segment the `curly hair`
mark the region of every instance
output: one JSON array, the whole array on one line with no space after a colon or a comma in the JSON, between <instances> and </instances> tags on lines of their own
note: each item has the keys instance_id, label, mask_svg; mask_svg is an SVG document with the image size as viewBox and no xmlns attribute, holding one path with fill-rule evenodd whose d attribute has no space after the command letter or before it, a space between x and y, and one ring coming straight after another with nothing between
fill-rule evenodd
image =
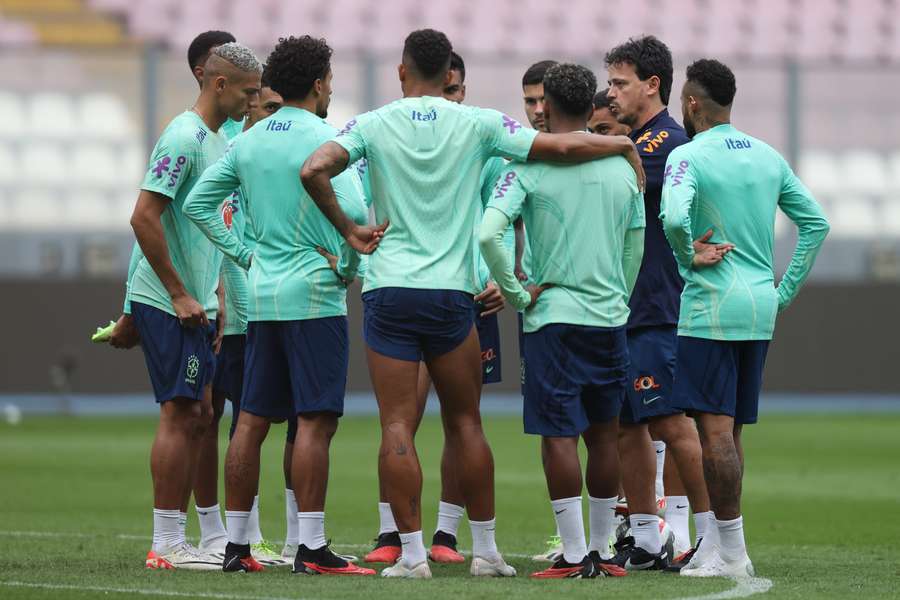
<instances>
[{"instance_id":1,"label":"curly hair","mask_svg":"<svg viewBox=\"0 0 900 600\"><path fill-rule=\"evenodd\" d=\"M673 62L671 52L665 44L653 35L638 38L630 38L627 42L615 47L606 54L605 61L607 66L625 63L633 66L636 74L641 81L645 81L653 76L657 76L660 81L659 91L661 100L664 105L668 105L673 79Z\"/></svg>"},{"instance_id":2,"label":"curly hair","mask_svg":"<svg viewBox=\"0 0 900 600\"><path fill-rule=\"evenodd\" d=\"M299 100L305 98L309 93L317 79L324 79L330 69L330 60L333 52L324 39L318 39L306 35L298 37L281 38L267 59L262 79L286 101Z\"/></svg>"},{"instance_id":3,"label":"curly hair","mask_svg":"<svg viewBox=\"0 0 900 600\"><path fill-rule=\"evenodd\" d=\"M527 69L522 78L522 84L523 88L529 85L533 85L542 83L547 70L560 63L554 60L543 60L532 65Z\"/></svg>"},{"instance_id":4,"label":"curly hair","mask_svg":"<svg viewBox=\"0 0 900 600\"><path fill-rule=\"evenodd\" d=\"M554 106L571 116L582 116L593 108L593 100L597 85L596 77L590 69L580 65L568 63L560 63L548 69L543 79L544 92L552 101Z\"/></svg>"},{"instance_id":5,"label":"curly hair","mask_svg":"<svg viewBox=\"0 0 900 600\"><path fill-rule=\"evenodd\" d=\"M444 33L431 29L422 29L411 32L405 40L403 52L404 62L411 61L412 65L421 76L427 80L433 80L444 76L450 67L452 48L450 41Z\"/></svg>"},{"instance_id":6,"label":"curly hair","mask_svg":"<svg viewBox=\"0 0 900 600\"><path fill-rule=\"evenodd\" d=\"M731 106L736 93L736 81L733 73L728 66L714 59L700 59L688 66L686 70L687 81L697 85L704 90L713 101L721 106Z\"/></svg>"},{"instance_id":7,"label":"curly hair","mask_svg":"<svg viewBox=\"0 0 900 600\"><path fill-rule=\"evenodd\" d=\"M228 62L243 72L251 72L262 73L262 66L257 58L249 48L236 42L231 42L215 47L211 52L211 56L214 55Z\"/></svg>"},{"instance_id":8,"label":"curly hair","mask_svg":"<svg viewBox=\"0 0 900 600\"><path fill-rule=\"evenodd\" d=\"M459 71L461 81L464 82L466 73L464 60L459 54L454 51L451 51L451 55L450 70L455 70Z\"/></svg>"},{"instance_id":9,"label":"curly hair","mask_svg":"<svg viewBox=\"0 0 900 600\"><path fill-rule=\"evenodd\" d=\"M593 105L594 109L610 108L611 104L608 95L609 88L606 88L596 93L593 99Z\"/></svg>"},{"instance_id":10,"label":"curly hair","mask_svg":"<svg viewBox=\"0 0 900 600\"><path fill-rule=\"evenodd\" d=\"M187 57L189 66L192 69L205 62L211 52L212 48L231 42L236 42L235 37L229 32L214 30L210 30L197 35L188 47Z\"/></svg>"}]
</instances>

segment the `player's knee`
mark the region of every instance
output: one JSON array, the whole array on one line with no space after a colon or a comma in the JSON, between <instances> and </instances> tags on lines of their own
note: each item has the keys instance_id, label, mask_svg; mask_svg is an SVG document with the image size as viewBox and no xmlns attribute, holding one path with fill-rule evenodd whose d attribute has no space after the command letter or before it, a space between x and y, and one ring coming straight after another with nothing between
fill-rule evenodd
<instances>
[{"instance_id":1,"label":"player's knee","mask_svg":"<svg viewBox=\"0 0 900 600\"><path fill-rule=\"evenodd\" d=\"M300 416L298 422L298 432L300 436L310 436L330 442L336 432L338 424L338 417L332 413L315 413Z\"/></svg>"}]
</instances>

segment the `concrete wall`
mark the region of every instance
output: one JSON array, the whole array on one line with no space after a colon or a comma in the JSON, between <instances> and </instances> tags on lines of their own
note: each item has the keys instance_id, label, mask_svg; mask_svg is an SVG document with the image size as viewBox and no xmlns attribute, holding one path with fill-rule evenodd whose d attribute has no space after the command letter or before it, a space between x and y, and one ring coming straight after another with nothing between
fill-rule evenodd
<instances>
[{"instance_id":1,"label":"concrete wall","mask_svg":"<svg viewBox=\"0 0 900 600\"><path fill-rule=\"evenodd\" d=\"M3 308L0 355L0 393L46 393L67 385L73 393L130 393L151 391L140 349L119 352L105 345L93 345L88 340L95 327L117 317L121 309L122 285L119 281L0 280L0 304ZM772 392L851 392L900 393L900 377L895 371L899 354L896 348L898 325L896 307L900 306L900 285L815 285L807 286L793 306L780 318L766 367L765 390ZM350 292L351 367L348 386L353 392L370 389L361 334L361 307L357 287ZM496 392L518 390L519 377L515 314L507 309L501 315L503 383L493 388Z\"/></svg>"}]
</instances>

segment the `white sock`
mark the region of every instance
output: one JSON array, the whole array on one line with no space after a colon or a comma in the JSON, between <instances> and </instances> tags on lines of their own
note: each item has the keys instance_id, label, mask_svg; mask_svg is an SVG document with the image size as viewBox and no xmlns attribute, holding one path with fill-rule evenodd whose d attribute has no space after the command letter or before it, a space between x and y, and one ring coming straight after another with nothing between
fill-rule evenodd
<instances>
[{"instance_id":1,"label":"white sock","mask_svg":"<svg viewBox=\"0 0 900 600\"><path fill-rule=\"evenodd\" d=\"M495 537L495 518L488 521L469 521L471 531L473 546L472 554L492 561L499 555L496 544Z\"/></svg>"},{"instance_id":2,"label":"white sock","mask_svg":"<svg viewBox=\"0 0 900 600\"><path fill-rule=\"evenodd\" d=\"M180 525L181 519L180 517L181 513L177 510L171 510L159 509L153 508L153 531L152 550L155 552L164 552L177 546L185 541L184 532Z\"/></svg>"},{"instance_id":3,"label":"white sock","mask_svg":"<svg viewBox=\"0 0 900 600\"><path fill-rule=\"evenodd\" d=\"M308 549L313 550L323 547L326 543L324 523L325 523L325 516L323 511L318 512L297 512L297 518L299 525L299 538L300 544L305 545Z\"/></svg>"},{"instance_id":4,"label":"white sock","mask_svg":"<svg viewBox=\"0 0 900 600\"><path fill-rule=\"evenodd\" d=\"M455 537L457 536L459 523L464 513L464 507L442 501L439 502L438 518L436 531L442 531Z\"/></svg>"},{"instance_id":5,"label":"white sock","mask_svg":"<svg viewBox=\"0 0 900 600\"><path fill-rule=\"evenodd\" d=\"M426 551L424 546L422 532L420 531L399 534L401 540L402 552L401 559L409 567L413 567L426 561Z\"/></svg>"},{"instance_id":6,"label":"white sock","mask_svg":"<svg viewBox=\"0 0 900 600\"><path fill-rule=\"evenodd\" d=\"M705 545L718 545L718 532L713 511L698 513L694 513L693 517L695 529L695 536L694 545L696 546L701 539L706 539Z\"/></svg>"},{"instance_id":7,"label":"white sock","mask_svg":"<svg viewBox=\"0 0 900 600\"><path fill-rule=\"evenodd\" d=\"M250 543L255 544L260 542L264 539L260 529L259 516L259 497L257 494L254 498L250 513L247 529Z\"/></svg>"},{"instance_id":8,"label":"white sock","mask_svg":"<svg viewBox=\"0 0 900 600\"><path fill-rule=\"evenodd\" d=\"M386 533L398 532L398 528L394 519L390 505L388 502L379 502L378 507L380 522L379 535Z\"/></svg>"},{"instance_id":9,"label":"white sock","mask_svg":"<svg viewBox=\"0 0 900 600\"><path fill-rule=\"evenodd\" d=\"M286 533L285 544L299 545L299 534L298 509L294 492L290 489L285 489L285 501Z\"/></svg>"},{"instance_id":10,"label":"white sock","mask_svg":"<svg viewBox=\"0 0 900 600\"><path fill-rule=\"evenodd\" d=\"M635 545L642 548L652 554L658 554L661 550L661 538L659 528L659 518L657 515L639 514L632 513L629 518L633 536L635 540Z\"/></svg>"},{"instance_id":11,"label":"white sock","mask_svg":"<svg viewBox=\"0 0 900 600\"><path fill-rule=\"evenodd\" d=\"M228 537L230 543L238 545L249 545L248 528L248 523L250 516L250 511L230 511L226 510L225 514L227 527Z\"/></svg>"},{"instance_id":12,"label":"white sock","mask_svg":"<svg viewBox=\"0 0 900 600\"><path fill-rule=\"evenodd\" d=\"M747 555L744 537L742 516L740 516L732 520L717 520L716 522L720 539L720 554L723 560L727 562L737 562Z\"/></svg>"},{"instance_id":13,"label":"white sock","mask_svg":"<svg viewBox=\"0 0 900 600\"><path fill-rule=\"evenodd\" d=\"M179 511L179 525L181 533L182 538L186 541L186 530L188 513Z\"/></svg>"},{"instance_id":14,"label":"white sock","mask_svg":"<svg viewBox=\"0 0 900 600\"><path fill-rule=\"evenodd\" d=\"M656 497L660 498L665 496L663 477L664 471L666 448L666 444L661 441L652 441L656 454L656 470L655 489Z\"/></svg>"},{"instance_id":15,"label":"white sock","mask_svg":"<svg viewBox=\"0 0 900 600\"><path fill-rule=\"evenodd\" d=\"M195 506L200 525L201 537L201 546L213 540L228 537L223 523L219 504L214 505L206 508Z\"/></svg>"},{"instance_id":16,"label":"white sock","mask_svg":"<svg viewBox=\"0 0 900 600\"><path fill-rule=\"evenodd\" d=\"M687 496L668 496L666 499L666 511L665 515L666 521L672 529L675 535L675 542L676 554L679 554L691 547L690 526L690 508Z\"/></svg>"},{"instance_id":17,"label":"white sock","mask_svg":"<svg viewBox=\"0 0 900 600\"><path fill-rule=\"evenodd\" d=\"M589 496L589 512L590 534L589 552L595 551L599 552L601 558L608 558L612 556L609 541L614 532L616 524L616 516L615 509L618 499L616 495L610 498L595 498Z\"/></svg>"},{"instance_id":18,"label":"white sock","mask_svg":"<svg viewBox=\"0 0 900 600\"><path fill-rule=\"evenodd\" d=\"M551 502L563 546L563 557L569 564L578 564L583 560L587 553L585 541L582 507L582 496L553 500Z\"/></svg>"}]
</instances>

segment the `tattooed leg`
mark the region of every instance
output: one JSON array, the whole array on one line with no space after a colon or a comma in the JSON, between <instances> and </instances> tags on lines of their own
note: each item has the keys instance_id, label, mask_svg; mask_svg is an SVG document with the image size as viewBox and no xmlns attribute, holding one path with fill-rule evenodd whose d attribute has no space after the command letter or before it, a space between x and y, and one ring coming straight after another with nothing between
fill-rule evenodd
<instances>
[{"instance_id":1,"label":"tattooed leg","mask_svg":"<svg viewBox=\"0 0 900 600\"><path fill-rule=\"evenodd\" d=\"M225 477L226 509L233 511L247 511L251 510L259 479L260 459L260 449L269 429L269 419L241 411L235 431L228 448L225 464Z\"/></svg>"},{"instance_id":2,"label":"tattooed leg","mask_svg":"<svg viewBox=\"0 0 900 600\"><path fill-rule=\"evenodd\" d=\"M733 418L723 415L700 413L697 418L700 434L702 449L704 474L709 493L711 507L718 520L731 520L740 516L740 504L743 472L741 456L735 442Z\"/></svg>"}]
</instances>

